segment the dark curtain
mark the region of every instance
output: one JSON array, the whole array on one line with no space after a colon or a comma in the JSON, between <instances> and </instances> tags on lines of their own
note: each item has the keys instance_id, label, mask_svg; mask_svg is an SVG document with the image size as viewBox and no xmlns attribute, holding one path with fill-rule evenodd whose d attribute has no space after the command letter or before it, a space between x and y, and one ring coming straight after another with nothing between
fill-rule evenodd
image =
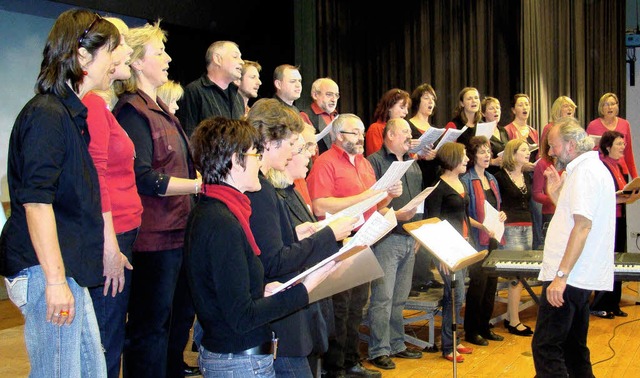
<instances>
[{"instance_id":1,"label":"dark curtain","mask_svg":"<svg viewBox=\"0 0 640 378\"><path fill-rule=\"evenodd\" d=\"M435 88L438 98L432 124L443 127L452 117L452 112L458 101L457 96L462 87L471 86L478 88L481 96L490 95L505 101L517 90L520 76L518 39L520 2L491 0L485 1L413 1L387 5L375 8L370 2L329 0L317 0L318 77L330 76L339 84L341 95L339 112L353 112L362 118L366 126L375 121L372 117L378 100L386 90L397 87L410 92L423 82L428 82ZM366 17L362 11L366 7L373 17Z\"/></svg>"},{"instance_id":2,"label":"dark curtain","mask_svg":"<svg viewBox=\"0 0 640 378\"><path fill-rule=\"evenodd\" d=\"M619 96L621 107L621 116L624 117L623 108L625 102L625 56L624 35L625 3L613 0L599 1L584 1L524 0L522 12L522 44L521 59L525 92L530 95L532 102L531 126L542 128L548 121L551 106L557 97L564 95L571 97L578 106L576 116L584 128L592 120L598 117L597 107L600 96L607 92L614 92Z\"/></svg>"},{"instance_id":3,"label":"dark curtain","mask_svg":"<svg viewBox=\"0 0 640 378\"><path fill-rule=\"evenodd\" d=\"M503 110L501 125L512 121L511 99L514 94L529 91L534 106L531 126L542 127L548 121L548 111L556 97L568 94L578 105L578 118L585 124L597 116L597 105L600 95L610 91L619 95L621 104L625 104L624 35L625 3L613 0L577 0L565 1L543 0L488 0L468 1L454 0L406 1L375 7L368 1L316 0L317 42L317 77L330 76L340 85L341 97L337 110L343 113L352 112L361 117L367 126L374 121L372 117L378 100L385 91L395 87L411 91L421 83L428 82L435 88L438 98L432 124L442 126L451 119L453 110L458 102L458 93L465 86L475 86L482 96L493 96L500 100ZM539 60L536 64L527 63L525 57ZM524 25L526 20L528 26L525 36Z\"/></svg>"}]
</instances>

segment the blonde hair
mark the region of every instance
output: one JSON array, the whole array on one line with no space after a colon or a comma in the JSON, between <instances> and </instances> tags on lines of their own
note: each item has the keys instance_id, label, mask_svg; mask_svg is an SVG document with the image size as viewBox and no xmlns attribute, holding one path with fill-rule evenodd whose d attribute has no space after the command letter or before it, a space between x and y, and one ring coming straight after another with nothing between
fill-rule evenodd
<instances>
[{"instance_id":1,"label":"blonde hair","mask_svg":"<svg viewBox=\"0 0 640 378\"><path fill-rule=\"evenodd\" d=\"M576 110L577 106L572 99L567 96L561 96L556 99L552 105L550 118L549 122L554 122L561 118L562 106L565 104L569 104Z\"/></svg>"},{"instance_id":2,"label":"blonde hair","mask_svg":"<svg viewBox=\"0 0 640 378\"><path fill-rule=\"evenodd\" d=\"M166 105L169 105L171 102L180 100L184 93L184 89L179 83L172 80L170 80L164 84L157 89L157 97L161 99Z\"/></svg>"},{"instance_id":3,"label":"blonde hair","mask_svg":"<svg viewBox=\"0 0 640 378\"><path fill-rule=\"evenodd\" d=\"M611 97L615 99L616 103L619 103L619 100L616 94L608 92L602 95L599 101L598 108L598 112L600 116L604 116L604 110L603 112L604 104L607 100L607 99Z\"/></svg>"},{"instance_id":4,"label":"blonde hair","mask_svg":"<svg viewBox=\"0 0 640 378\"><path fill-rule=\"evenodd\" d=\"M148 24L141 27L131 28L125 37L126 42L133 50L130 59L131 63L143 58L146 52L146 46L151 40L156 39L161 41L164 43L167 39L167 33L160 28L160 19L152 25ZM115 86L115 92L119 95L126 91L127 92L135 92L138 88L138 79L136 70L132 70L131 78L127 80L118 82Z\"/></svg>"},{"instance_id":5,"label":"blonde hair","mask_svg":"<svg viewBox=\"0 0 640 378\"><path fill-rule=\"evenodd\" d=\"M516 169L515 155L517 151L522 144L526 144L528 145L526 141L522 139L513 139L508 142L505 146L503 156L502 164L501 167L507 171L512 171Z\"/></svg>"}]
</instances>

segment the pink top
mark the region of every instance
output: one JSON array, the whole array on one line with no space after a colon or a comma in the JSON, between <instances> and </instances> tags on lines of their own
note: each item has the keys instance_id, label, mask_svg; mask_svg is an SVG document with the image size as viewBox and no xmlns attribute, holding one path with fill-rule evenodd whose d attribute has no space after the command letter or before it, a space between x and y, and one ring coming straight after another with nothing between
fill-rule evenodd
<instances>
[{"instance_id":1,"label":"pink top","mask_svg":"<svg viewBox=\"0 0 640 378\"><path fill-rule=\"evenodd\" d=\"M117 234L133 230L141 225L141 216L143 208L137 190L134 169L135 152L133 143L107 107L106 102L99 96L94 93L89 93L81 100L88 110L87 122L91 139L88 148L89 152L93 159L99 179L102 207L103 212L112 212L114 228Z\"/></svg>"},{"instance_id":2,"label":"pink top","mask_svg":"<svg viewBox=\"0 0 640 378\"><path fill-rule=\"evenodd\" d=\"M614 131L617 131L623 134L626 145L624 152L624 157L619 160L619 162L622 167L624 174L629 174L632 179L638 177L637 171L633 154L632 140L629 122L623 118L617 117L617 122ZM603 124L601 117L590 122L586 130L589 135L595 135L600 136L605 132L610 130ZM600 146L595 146L594 149L598 150Z\"/></svg>"}]
</instances>

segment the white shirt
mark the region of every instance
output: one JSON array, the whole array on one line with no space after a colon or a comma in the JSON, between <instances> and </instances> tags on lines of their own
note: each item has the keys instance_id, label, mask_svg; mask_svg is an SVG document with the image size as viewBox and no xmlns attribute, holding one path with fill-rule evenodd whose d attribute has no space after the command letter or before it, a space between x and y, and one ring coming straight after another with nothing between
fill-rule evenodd
<instances>
[{"instance_id":1,"label":"white shirt","mask_svg":"<svg viewBox=\"0 0 640 378\"><path fill-rule=\"evenodd\" d=\"M569 274L566 284L579 288L589 290L613 290L614 244L616 208L615 189L612 176L599 158L597 151L589 151L577 157L567 165L565 181L561 190L555 212L546 235L542 267L538 278L543 281L550 281L554 279L565 252L571 230L574 226L573 215L580 215L590 220L592 225L583 250L574 267Z\"/></svg>"}]
</instances>

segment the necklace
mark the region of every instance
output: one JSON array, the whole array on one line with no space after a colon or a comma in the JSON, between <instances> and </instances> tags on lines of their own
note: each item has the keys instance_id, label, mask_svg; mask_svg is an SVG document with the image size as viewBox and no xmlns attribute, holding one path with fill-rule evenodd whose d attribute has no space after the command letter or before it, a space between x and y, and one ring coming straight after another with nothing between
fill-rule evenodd
<instances>
[{"instance_id":1,"label":"necklace","mask_svg":"<svg viewBox=\"0 0 640 378\"><path fill-rule=\"evenodd\" d=\"M514 184L520 191L523 195L526 195L528 190L524 179L524 176L521 172L520 175L516 177L513 176L511 172L507 171L508 174L511 180ZM519 185L518 181L522 182Z\"/></svg>"}]
</instances>

